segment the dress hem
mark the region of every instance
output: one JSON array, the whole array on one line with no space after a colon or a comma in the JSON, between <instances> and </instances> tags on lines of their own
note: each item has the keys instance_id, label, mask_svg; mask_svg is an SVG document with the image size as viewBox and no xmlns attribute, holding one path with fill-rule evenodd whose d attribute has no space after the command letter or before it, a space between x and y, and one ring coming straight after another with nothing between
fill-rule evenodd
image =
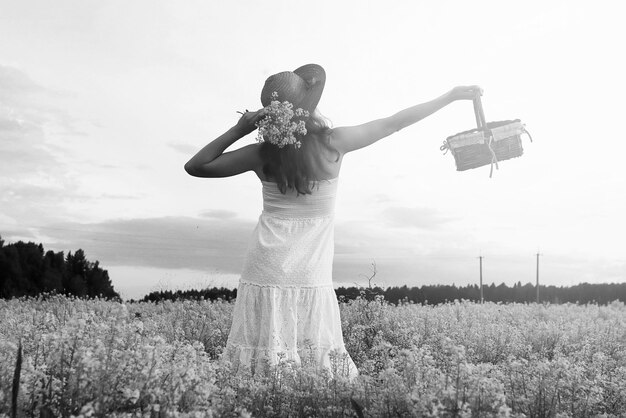
<instances>
[{"instance_id":1,"label":"dress hem","mask_svg":"<svg viewBox=\"0 0 626 418\"><path fill-rule=\"evenodd\" d=\"M332 288L334 291L333 283L328 284L312 285L301 285L293 284L295 285L269 284L264 284L252 282L248 281L249 280L240 279L239 284L242 285L246 285L258 287L263 288L267 288L290 289L323 289Z\"/></svg>"}]
</instances>

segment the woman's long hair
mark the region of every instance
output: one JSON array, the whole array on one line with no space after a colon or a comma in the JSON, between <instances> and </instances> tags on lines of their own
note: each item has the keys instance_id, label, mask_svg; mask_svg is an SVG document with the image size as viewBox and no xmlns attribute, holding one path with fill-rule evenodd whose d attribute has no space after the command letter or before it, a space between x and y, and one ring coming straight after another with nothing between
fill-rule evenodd
<instances>
[{"instance_id":1,"label":"woman's long hair","mask_svg":"<svg viewBox=\"0 0 626 418\"><path fill-rule=\"evenodd\" d=\"M292 145L287 145L282 148L267 142L262 143L261 152L264 161L263 172L266 177L276 182L280 191L284 194L289 190L295 189L298 194L311 194L320 179L315 175L315 168L319 168L321 159L327 159L326 156L330 153L338 155L334 161L338 160L339 154L330 143L330 138L332 131L329 121L316 110L306 119L306 126L307 134L300 138L301 145L298 149Z\"/></svg>"}]
</instances>

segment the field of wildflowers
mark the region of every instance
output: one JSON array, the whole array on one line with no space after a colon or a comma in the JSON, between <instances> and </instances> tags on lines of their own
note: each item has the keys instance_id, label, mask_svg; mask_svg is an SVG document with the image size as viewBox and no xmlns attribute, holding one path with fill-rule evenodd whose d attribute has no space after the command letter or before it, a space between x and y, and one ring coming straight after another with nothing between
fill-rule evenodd
<instances>
[{"instance_id":1,"label":"field of wildflowers","mask_svg":"<svg viewBox=\"0 0 626 418\"><path fill-rule=\"evenodd\" d=\"M428 307L414 304L390 305L379 299L371 301L360 299L341 305L342 323L347 348L362 374L354 381L335 379L308 366L296 368L285 362L263 375L234 374L218 358L227 340L233 304L227 302L191 301L123 304L101 300L83 300L59 296L40 298L0 300L0 417L11 417L12 391L20 340L22 348L17 409L18 416L120 416L179 417L228 416L477 416L548 417L626 416L626 306L618 301L607 306L587 305L508 305L459 302Z\"/></svg>"}]
</instances>

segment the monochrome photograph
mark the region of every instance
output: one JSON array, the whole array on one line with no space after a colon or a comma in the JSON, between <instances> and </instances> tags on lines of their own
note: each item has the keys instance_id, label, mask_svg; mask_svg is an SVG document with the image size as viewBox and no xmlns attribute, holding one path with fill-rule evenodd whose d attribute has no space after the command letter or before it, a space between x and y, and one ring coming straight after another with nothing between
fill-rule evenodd
<instances>
[{"instance_id":1,"label":"monochrome photograph","mask_svg":"<svg viewBox=\"0 0 626 418\"><path fill-rule=\"evenodd\" d=\"M624 7L618 2L557 1L321 1L0 0L0 417L626 417L626 137L621 123L626 107Z\"/></svg>"}]
</instances>

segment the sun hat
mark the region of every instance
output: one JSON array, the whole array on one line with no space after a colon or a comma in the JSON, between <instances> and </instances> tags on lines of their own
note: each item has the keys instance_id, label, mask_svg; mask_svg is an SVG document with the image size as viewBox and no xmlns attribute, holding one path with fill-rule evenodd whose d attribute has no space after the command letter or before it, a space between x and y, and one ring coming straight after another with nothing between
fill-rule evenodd
<instances>
[{"instance_id":1,"label":"sun hat","mask_svg":"<svg viewBox=\"0 0 626 418\"><path fill-rule=\"evenodd\" d=\"M293 104L294 108L301 108L306 111L313 112L317 106L321 97L324 88L326 77L325 71L320 65L314 64L308 64L298 68L293 71L286 71L275 74L267 78L261 93L261 103L265 107L271 104L273 92L277 92L279 101L288 101Z\"/></svg>"}]
</instances>

